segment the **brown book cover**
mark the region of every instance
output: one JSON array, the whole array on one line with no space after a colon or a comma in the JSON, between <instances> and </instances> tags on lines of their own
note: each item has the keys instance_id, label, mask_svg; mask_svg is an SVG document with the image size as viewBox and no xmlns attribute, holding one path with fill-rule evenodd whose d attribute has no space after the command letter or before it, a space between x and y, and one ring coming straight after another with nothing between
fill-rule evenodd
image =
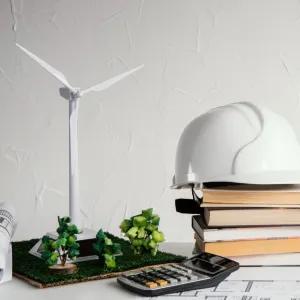
<instances>
[{"instance_id":1,"label":"brown book cover","mask_svg":"<svg viewBox=\"0 0 300 300\"><path fill-rule=\"evenodd\" d=\"M228 204L256 204L260 205L264 204L291 205L296 205L300 204L300 185L235 185L231 186L210 188L205 188L202 190L203 196L203 203Z\"/></svg>"},{"instance_id":2,"label":"brown book cover","mask_svg":"<svg viewBox=\"0 0 300 300\"><path fill-rule=\"evenodd\" d=\"M300 208L245 208L242 207L238 208L226 209L218 208L204 208L204 218L206 223L208 227L223 227L258 226L264 226L295 225L300 225Z\"/></svg>"},{"instance_id":3,"label":"brown book cover","mask_svg":"<svg viewBox=\"0 0 300 300\"><path fill-rule=\"evenodd\" d=\"M196 243L198 248L203 251L215 254L222 256L242 256L253 255L272 254L289 253L293 253L300 252L300 238L269 239L248 240L232 241L204 242L196 233L195 235Z\"/></svg>"},{"instance_id":4,"label":"brown book cover","mask_svg":"<svg viewBox=\"0 0 300 300\"><path fill-rule=\"evenodd\" d=\"M192 227L202 240L206 242L226 241L247 240L251 240L277 238L291 238L300 237L300 225L295 225L283 226L279 225L275 226L270 225L266 226L250 226L228 227L208 227L205 223L201 215L193 215L192 218Z\"/></svg>"}]
</instances>

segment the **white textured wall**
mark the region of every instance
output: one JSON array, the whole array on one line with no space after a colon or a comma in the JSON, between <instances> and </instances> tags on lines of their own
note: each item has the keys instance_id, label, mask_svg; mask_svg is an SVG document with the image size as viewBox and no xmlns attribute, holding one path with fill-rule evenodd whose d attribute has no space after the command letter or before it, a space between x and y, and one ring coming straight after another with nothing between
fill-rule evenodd
<instances>
[{"instance_id":1,"label":"white textured wall","mask_svg":"<svg viewBox=\"0 0 300 300\"><path fill-rule=\"evenodd\" d=\"M288 117L300 135L299 109L300 83L300 2L291 0L221 0L217 1L153 0L56 0L0 0L0 11L0 199L13 203L18 211L19 226L15 238L20 239L38 236L55 227L57 215L66 215L68 211L68 103L58 95L59 83L14 47L17 41L63 71L71 83L84 88L141 63L146 64L144 69L102 94L91 94L81 100L79 132L82 215L85 224L96 229L100 227L118 233L118 225L125 214L131 215L143 208L152 207L162 216L162 228L169 240L191 241L190 217L175 213L173 199L179 194L169 189L173 173L176 144L183 127L193 118L212 107L234 101L246 100L264 104Z\"/></svg>"}]
</instances>

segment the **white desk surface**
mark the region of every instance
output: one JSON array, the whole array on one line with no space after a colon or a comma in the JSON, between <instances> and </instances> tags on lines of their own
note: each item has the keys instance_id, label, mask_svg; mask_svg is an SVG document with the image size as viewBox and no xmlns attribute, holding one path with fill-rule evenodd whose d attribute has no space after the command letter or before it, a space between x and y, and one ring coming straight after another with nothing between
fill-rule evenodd
<instances>
[{"instance_id":1,"label":"white desk surface","mask_svg":"<svg viewBox=\"0 0 300 300\"><path fill-rule=\"evenodd\" d=\"M146 299L148 298L138 296L123 289L116 283L116 279L107 279L69 285L44 289L38 289L14 277L13 280L9 282L0 285L0 299L11 300L26 300L37 299L41 300L56 299L73 300L82 299L86 300L95 299L100 300L113 299ZM233 280L284 280L286 281L291 280L295 281L300 279L300 267L246 267L240 269L229 276L228 279ZM190 256L193 247L191 243L166 243L162 249L168 251L179 254ZM179 297L167 296L160 299L172 300L171 299L175 298L179 300L197 298L197 297ZM281 297L277 299L289 299ZM213 298L205 298L209 300Z\"/></svg>"}]
</instances>

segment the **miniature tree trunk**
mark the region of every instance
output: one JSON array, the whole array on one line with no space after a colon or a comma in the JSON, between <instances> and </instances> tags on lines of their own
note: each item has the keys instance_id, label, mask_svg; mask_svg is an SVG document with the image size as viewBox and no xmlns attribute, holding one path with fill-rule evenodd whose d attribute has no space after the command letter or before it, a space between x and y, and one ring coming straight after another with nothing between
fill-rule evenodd
<instances>
[{"instance_id":1,"label":"miniature tree trunk","mask_svg":"<svg viewBox=\"0 0 300 300\"><path fill-rule=\"evenodd\" d=\"M67 258L67 256L65 252L62 256L61 261L61 265L64 266L65 266Z\"/></svg>"}]
</instances>

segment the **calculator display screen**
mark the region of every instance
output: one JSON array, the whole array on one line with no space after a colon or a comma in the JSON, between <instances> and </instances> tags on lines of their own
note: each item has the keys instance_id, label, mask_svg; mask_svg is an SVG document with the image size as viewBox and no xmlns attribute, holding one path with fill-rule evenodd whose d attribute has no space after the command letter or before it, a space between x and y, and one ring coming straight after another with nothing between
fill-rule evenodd
<instances>
[{"instance_id":1,"label":"calculator display screen","mask_svg":"<svg viewBox=\"0 0 300 300\"><path fill-rule=\"evenodd\" d=\"M191 260L191 264L192 264L194 269L197 269L202 270L209 273L214 274L222 270L223 268L222 266L215 264L213 264L207 261L197 258Z\"/></svg>"},{"instance_id":2,"label":"calculator display screen","mask_svg":"<svg viewBox=\"0 0 300 300\"><path fill-rule=\"evenodd\" d=\"M228 259L227 259L223 257L208 253L202 253L196 258L207 261L212 264L223 265L227 263L228 263Z\"/></svg>"}]
</instances>

